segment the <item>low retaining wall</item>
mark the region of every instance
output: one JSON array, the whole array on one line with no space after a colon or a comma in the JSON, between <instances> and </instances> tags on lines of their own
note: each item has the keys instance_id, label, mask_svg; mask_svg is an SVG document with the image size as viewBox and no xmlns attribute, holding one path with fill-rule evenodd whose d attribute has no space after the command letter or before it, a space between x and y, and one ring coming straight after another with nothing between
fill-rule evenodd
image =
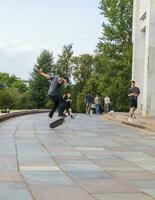
<instances>
[{"instance_id":1,"label":"low retaining wall","mask_svg":"<svg viewBox=\"0 0 155 200\"><path fill-rule=\"evenodd\" d=\"M19 111L6 114L0 116L0 122L7 120L11 118L18 117L20 116L32 114L43 113L49 112L49 110L45 109L35 109L31 110Z\"/></svg>"}]
</instances>

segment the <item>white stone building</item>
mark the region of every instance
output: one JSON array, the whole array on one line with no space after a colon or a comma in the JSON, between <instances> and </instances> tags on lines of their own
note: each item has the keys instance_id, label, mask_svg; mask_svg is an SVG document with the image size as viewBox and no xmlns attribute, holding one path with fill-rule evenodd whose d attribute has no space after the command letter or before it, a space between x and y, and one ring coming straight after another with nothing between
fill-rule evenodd
<instances>
[{"instance_id":1,"label":"white stone building","mask_svg":"<svg viewBox=\"0 0 155 200\"><path fill-rule=\"evenodd\" d=\"M134 0L133 26L133 62L132 79L136 81L136 85L140 88L141 92L141 94L139 98L139 108L145 117L146 116L155 116L155 0Z\"/></svg>"}]
</instances>

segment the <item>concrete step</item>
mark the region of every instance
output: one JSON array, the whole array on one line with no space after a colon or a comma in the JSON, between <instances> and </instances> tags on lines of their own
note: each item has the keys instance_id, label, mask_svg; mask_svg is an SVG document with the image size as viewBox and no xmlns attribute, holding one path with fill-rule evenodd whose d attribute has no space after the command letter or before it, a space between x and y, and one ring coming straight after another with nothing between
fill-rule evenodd
<instances>
[{"instance_id":1,"label":"concrete step","mask_svg":"<svg viewBox=\"0 0 155 200\"><path fill-rule=\"evenodd\" d=\"M155 118L151 117L143 117L142 115L138 114L137 114L135 119L130 117L128 113L119 113L115 112L117 113L110 113L102 116L103 119L106 119L119 122L122 123L132 126L148 130L153 131L155 132Z\"/></svg>"}]
</instances>

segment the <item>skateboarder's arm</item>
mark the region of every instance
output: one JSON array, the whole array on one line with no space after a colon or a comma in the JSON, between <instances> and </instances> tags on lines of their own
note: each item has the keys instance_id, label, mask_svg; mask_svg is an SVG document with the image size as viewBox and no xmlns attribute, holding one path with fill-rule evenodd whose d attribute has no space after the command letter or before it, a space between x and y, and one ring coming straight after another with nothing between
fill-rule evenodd
<instances>
[{"instance_id":1,"label":"skateboarder's arm","mask_svg":"<svg viewBox=\"0 0 155 200\"><path fill-rule=\"evenodd\" d=\"M50 79L52 77L48 74L43 72L41 68L38 72L39 74L47 79Z\"/></svg>"}]
</instances>

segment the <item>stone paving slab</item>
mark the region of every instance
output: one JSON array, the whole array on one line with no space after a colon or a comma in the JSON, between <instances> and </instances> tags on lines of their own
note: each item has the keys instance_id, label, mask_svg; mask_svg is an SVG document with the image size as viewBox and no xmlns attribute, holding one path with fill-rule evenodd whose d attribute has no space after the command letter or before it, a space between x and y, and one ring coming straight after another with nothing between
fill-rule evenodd
<instances>
[{"instance_id":1,"label":"stone paving slab","mask_svg":"<svg viewBox=\"0 0 155 200\"><path fill-rule=\"evenodd\" d=\"M140 191L135 187L131 186L128 184L124 182L121 182L117 180L111 179L95 179L93 180L84 180L79 181L82 186L90 193L135 193Z\"/></svg>"},{"instance_id":2,"label":"stone paving slab","mask_svg":"<svg viewBox=\"0 0 155 200\"><path fill-rule=\"evenodd\" d=\"M77 186L71 187L55 187L57 186L50 187L46 187L35 186L31 187L31 190L34 195L35 199L40 200L95 200L95 198L93 196L83 189Z\"/></svg>"},{"instance_id":3,"label":"stone paving slab","mask_svg":"<svg viewBox=\"0 0 155 200\"><path fill-rule=\"evenodd\" d=\"M148 195L149 195L155 199L155 189L141 189L141 191L147 194Z\"/></svg>"},{"instance_id":4,"label":"stone paving slab","mask_svg":"<svg viewBox=\"0 0 155 200\"><path fill-rule=\"evenodd\" d=\"M122 171L118 170L120 171L110 171L110 173L113 177L124 180L133 180L131 181L136 180L155 180L155 174L150 173L152 172L144 171Z\"/></svg>"},{"instance_id":5,"label":"stone paving slab","mask_svg":"<svg viewBox=\"0 0 155 200\"><path fill-rule=\"evenodd\" d=\"M33 171L29 172L22 172L22 174L25 179L29 185L40 185L47 186L47 187L51 185L56 186L71 186L75 185L75 182L67 176L60 171L61 172L57 171L50 171L46 170L48 171L42 171L44 172L40 171L32 172Z\"/></svg>"},{"instance_id":6,"label":"stone paving slab","mask_svg":"<svg viewBox=\"0 0 155 200\"><path fill-rule=\"evenodd\" d=\"M26 186L23 182L0 182L0 200L22 200L20 199L25 200L32 200L32 197L28 190Z\"/></svg>"},{"instance_id":7,"label":"stone paving slab","mask_svg":"<svg viewBox=\"0 0 155 200\"><path fill-rule=\"evenodd\" d=\"M134 186L135 188L142 189L155 189L155 180L148 180L144 179L146 180L134 180L130 181L132 180L129 181L130 185Z\"/></svg>"},{"instance_id":8,"label":"stone paving slab","mask_svg":"<svg viewBox=\"0 0 155 200\"><path fill-rule=\"evenodd\" d=\"M87 171L85 170L90 171L105 171L102 168L97 165L92 163L93 162L85 161L63 161L63 162L62 164L62 160L60 164L60 165L63 170L66 171Z\"/></svg>"},{"instance_id":9,"label":"stone paving slab","mask_svg":"<svg viewBox=\"0 0 155 200\"><path fill-rule=\"evenodd\" d=\"M73 171L68 171L67 174L68 176L76 180L80 180L85 179L83 180L88 179L104 179L111 178L111 176L107 173L103 171L97 171L91 170L93 171L88 170L90 171L85 170L79 171L75 171L71 170Z\"/></svg>"},{"instance_id":10,"label":"stone paving slab","mask_svg":"<svg viewBox=\"0 0 155 200\"><path fill-rule=\"evenodd\" d=\"M132 128L111 122L101 120L98 116L92 115L86 115L78 114L75 120L70 119L66 119L64 124L52 130L49 128L49 124L52 120L48 118L47 114L36 114L13 119L0 123L0 200L60 200L149 200L153 200L155 196L155 137L153 133L139 129ZM53 117L56 119L56 115Z\"/></svg>"},{"instance_id":11,"label":"stone paving slab","mask_svg":"<svg viewBox=\"0 0 155 200\"><path fill-rule=\"evenodd\" d=\"M33 200L33 199L27 190L21 189L20 190L14 189L8 188L10 189L0 189L0 200Z\"/></svg>"},{"instance_id":12,"label":"stone paving slab","mask_svg":"<svg viewBox=\"0 0 155 200\"><path fill-rule=\"evenodd\" d=\"M96 194L94 195L97 200L133 200L131 199L136 200L151 200L153 199L145 194L137 193L131 193L133 194L129 193L115 193L113 194Z\"/></svg>"},{"instance_id":13,"label":"stone paving slab","mask_svg":"<svg viewBox=\"0 0 155 200\"><path fill-rule=\"evenodd\" d=\"M24 181L20 174L18 172L12 171L13 172L9 171L2 171L4 172L0 172L0 182L8 182L6 181L10 182L8 181L12 182L13 180L13 182L17 181L22 182L20 181Z\"/></svg>"}]
</instances>

